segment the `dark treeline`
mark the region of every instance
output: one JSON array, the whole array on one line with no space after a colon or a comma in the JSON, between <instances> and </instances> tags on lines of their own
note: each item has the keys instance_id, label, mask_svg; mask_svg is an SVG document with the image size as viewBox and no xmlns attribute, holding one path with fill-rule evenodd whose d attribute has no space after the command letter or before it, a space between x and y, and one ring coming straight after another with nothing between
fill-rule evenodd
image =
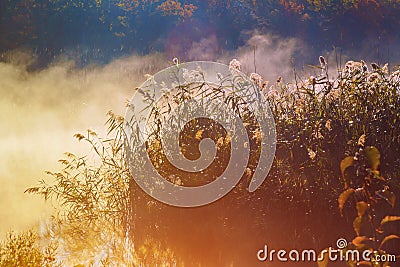
<instances>
[{"instance_id":1,"label":"dark treeline","mask_svg":"<svg viewBox=\"0 0 400 267\"><path fill-rule=\"evenodd\" d=\"M192 43L213 34L217 36L218 48L225 50L235 49L243 44L251 31L256 30L261 33L270 33L285 37L297 37L319 53L330 49L334 46L350 50L357 50L362 47L373 44L379 46L390 44L396 44L399 39L400 9L400 1L378 0L374 1L364 0L319 1L309 0L296 0L292 1L278 0L228 0L224 1L206 0L79 0L2 0L0 4L0 53L17 48L28 48L45 61L63 53L76 53L80 57L83 64L94 61L105 62L114 57L134 53L145 54L155 51L166 51L169 45L181 47L179 56L186 58L185 52Z\"/></svg>"}]
</instances>

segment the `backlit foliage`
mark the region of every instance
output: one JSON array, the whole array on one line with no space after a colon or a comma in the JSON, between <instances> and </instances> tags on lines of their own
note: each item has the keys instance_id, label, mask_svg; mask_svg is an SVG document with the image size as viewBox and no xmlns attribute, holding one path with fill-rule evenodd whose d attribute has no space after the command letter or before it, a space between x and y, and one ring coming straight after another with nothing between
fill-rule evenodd
<instances>
[{"instance_id":1,"label":"backlit foliage","mask_svg":"<svg viewBox=\"0 0 400 267\"><path fill-rule=\"evenodd\" d=\"M358 139L357 146L358 150L353 156L349 156L342 160L340 165L343 179L344 179L345 189L338 198L339 207L341 214L347 201L355 203L357 214L352 224L355 232L356 236L348 246L343 248L344 252L348 250L372 251L371 262L364 262L363 265L374 266L391 266L395 260L400 258L400 255L396 249L400 243L400 239L399 232L393 228L393 223L400 221L400 216L395 215L396 196L392 191L386 180L382 175L380 171L380 160L381 156L379 150L372 146L365 147L365 134ZM357 266L362 262L352 259L347 262L352 267ZM395 259L380 261L377 255L384 256L386 260L390 255L396 256ZM352 168L352 172L348 172L348 168ZM350 183L352 188L348 187Z\"/></svg>"},{"instance_id":2,"label":"backlit foliage","mask_svg":"<svg viewBox=\"0 0 400 267\"><path fill-rule=\"evenodd\" d=\"M184 4L182 7L182 4L178 1L171 0L167 0L158 6L157 9L161 11L164 16L170 15L175 16L180 16L184 18L191 17L197 8L195 5L191 4Z\"/></svg>"},{"instance_id":3,"label":"backlit foliage","mask_svg":"<svg viewBox=\"0 0 400 267\"><path fill-rule=\"evenodd\" d=\"M134 245L131 238L130 227L131 211L129 201L129 184L132 179L124 161L123 144L123 136L121 126L123 118L110 112L108 121L111 138L103 139L97 136L95 132L88 130L86 135L76 134L75 138L80 141L85 141L90 145L92 152L91 156L78 157L71 153L66 153L66 158L59 161L62 166L61 172L46 172L53 179L51 183L42 179L39 186L27 189L26 192L42 195L45 200L52 200L58 210L57 216L44 226L45 238L55 242L60 245L57 251L57 259L69 265L80 264L87 266L176 266L178 261L173 252L156 241L151 244L147 243Z\"/></svg>"},{"instance_id":4,"label":"backlit foliage","mask_svg":"<svg viewBox=\"0 0 400 267\"><path fill-rule=\"evenodd\" d=\"M280 77L275 81L266 81L258 74L249 74L265 96L274 115L278 138L275 160L267 179L258 191L250 193L246 190L256 164L260 135L256 125L252 125L250 115L247 129L252 153L249 164L238 186L224 198L206 207L185 212L157 202L142 192L132 180L124 161L122 118L110 112L108 121L110 139L103 139L90 131L85 135L77 134L76 139L89 142L93 150L96 164L90 164L90 158L67 154L61 171L48 173L54 181L44 180L39 187L29 188L28 192L37 193L54 200L62 207L55 224L60 234L57 240L76 256L91 255L88 263L93 263L99 255L105 255L102 260L117 258L122 262L134 259L144 263L166 262L172 266L182 257L186 257L184 262L190 266L202 261L217 264L219 260L229 258L240 267L245 259L240 255L243 251L234 244L243 241L241 234L248 231L253 233L248 242L256 247L266 239L271 230L270 222L276 220L280 239L292 241L305 247L322 248L344 235L359 238L354 241L359 246L361 237L374 237L374 248L390 253L387 247L395 238L385 240L386 232L380 232L374 236L371 232L385 230L390 224L398 232L396 209L400 206L394 199L400 192L399 181L400 171L400 69L390 69L388 65L368 64L363 61L348 61L342 66L338 65L334 76L327 71L330 66L324 57L320 57L320 64L312 67L308 75L296 74L294 83L287 83ZM186 135L181 137L183 151L188 158L196 158L196 143L212 134L221 138L213 138L220 153L215 169L223 168L228 159L230 139L209 122L193 121L188 127ZM147 147L150 157L160 170L167 170L169 166L163 158L160 143L154 139ZM185 185L209 182L202 179L190 179L182 173L168 178L172 182ZM183 86L174 99L179 101L191 96ZM355 196L356 209L349 211L347 203L351 196ZM239 69L242 65L237 60L230 63L232 70ZM240 110L239 105L233 96L228 104ZM362 225L374 216L374 227ZM225 238L208 242L210 237L221 236ZM358 218L352 226L345 222ZM118 251L129 252L118 256ZM153 135L159 134L155 126ZM136 245L132 251L130 241ZM209 174L206 179L214 179Z\"/></svg>"},{"instance_id":5,"label":"backlit foliage","mask_svg":"<svg viewBox=\"0 0 400 267\"><path fill-rule=\"evenodd\" d=\"M19 266L34 267L52 267L61 266L56 262L55 255L56 250L57 246L53 244L50 244L44 248L40 245L40 241L37 235L32 231L28 231L20 233L9 232L5 240L0 243L0 266L3 267Z\"/></svg>"}]
</instances>

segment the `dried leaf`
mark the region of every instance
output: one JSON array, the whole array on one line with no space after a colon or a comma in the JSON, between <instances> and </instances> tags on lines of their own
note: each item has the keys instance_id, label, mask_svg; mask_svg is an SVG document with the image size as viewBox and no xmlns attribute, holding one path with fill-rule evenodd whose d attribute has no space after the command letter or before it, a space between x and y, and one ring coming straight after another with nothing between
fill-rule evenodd
<instances>
[{"instance_id":1,"label":"dried leaf","mask_svg":"<svg viewBox=\"0 0 400 267\"><path fill-rule=\"evenodd\" d=\"M387 216L383 218L381 222L380 226L382 226L387 223L389 222L400 221L400 216Z\"/></svg>"},{"instance_id":2,"label":"dried leaf","mask_svg":"<svg viewBox=\"0 0 400 267\"><path fill-rule=\"evenodd\" d=\"M388 235L390 236L386 236L382 241L379 248L380 250L384 244L388 241L394 239L400 239L400 237L396 235Z\"/></svg>"},{"instance_id":3,"label":"dried leaf","mask_svg":"<svg viewBox=\"0 0 400 267\"><path fill-rule=\"evenodd\" d=\"M369 239L365 236L359 236L355 237L352 241L353 245L358 249L365 249L367 246L367 244L366 244Z\"/></svg>"},{"instance_id":4,"label":"dried leaf","mask_svg":"<svg viewBox=\"0 0 400 267\"><path fill-rule=\"evenodd\" d=\"M361 202L357 202L356 207L358 212L358 216L361 217L364 215L367 210L368 210L369 206L365 201L359 201Z\"/></svg>"},{"instance_id":5,"label":"dried leaf","mask_svg":"<svg viewBox=\"0 0 400 267\"><path fill-rule=\"evenodd\" d=\"M366 135L364 134L359 137L361 138L359 138L357 143L358 145L363 147L365 143L365 141Z\"/></svg>"}]
</instances>

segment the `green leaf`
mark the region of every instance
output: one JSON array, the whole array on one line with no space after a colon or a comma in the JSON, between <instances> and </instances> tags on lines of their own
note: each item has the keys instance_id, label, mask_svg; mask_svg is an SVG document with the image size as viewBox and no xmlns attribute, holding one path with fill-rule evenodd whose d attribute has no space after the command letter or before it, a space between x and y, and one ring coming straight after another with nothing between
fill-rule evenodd
<instances>
[{"instance_id":1,"label":"green leaf","mask_svg":"<svg viewBox=\"0 0 400 267\"><path fill-rule=\"evenodd\" d=\"M400 216L387 216L383 218L381 222L380 226L382 226L387 223L389 222L400 221Z\"/></svg>"},{"instance_id":2,"label":"green leaf","mask_svg":"<svg viewBox=\"0 0 400 267\"><path fill-rule=\"evenodd\" d=\"M367 203L364 201L359 201L361 202L357 202L356 207L358 212L358 216L361 217L363 216L368 209L369 207L368 203Z\"/></svg>"},{"instance_id":3,"label":"green leaf","mask_svg":"<svg viewBox=\"0 0 400 267\"><path fill-rule=\"evenodd\" d=\"M354 189L350 188L341 193L341 194L338 199L338 204L341 215L344 205L347 201L348 199L355 191Z\"/></svg>"},{"instance_id":4,"label":"green leaf","mask_svg":"<svg viewBox=\"0 0 400 267\"><path fill-rule=\"evenodd\" d=\"M344 182L345 180L346 186L344 187L347 187L347 184L345 176L345 170L349 167L354 165L354 158L350 156L349 156L345 158L341 161L340 166L340 168L342 175Z\"/></svg>"},{"instance_id":5,"label":"green leaf","mask_svg":"<svg viewBox=\"0 0 400 267\"><path fill-rule=\"evenodd\" d=\"M396 235L388 235L390 236L386 236L382 241L379 248L380 250L384 244L385 243L390 240L395 239L400 239L400 237Z\"/></svg>"},{"instance_id":6,"label":"green leaf","mask_svg":"<svg viewBox=\"0 0 400 267\"><path fill-rule=\"evenodd\" d=\"M369 164L370 167L372 171L377 171L380 164L380 153L378 149L376 147L370 146L365 149L365 156L367 157Z\"/></svg>"}]
</instances>

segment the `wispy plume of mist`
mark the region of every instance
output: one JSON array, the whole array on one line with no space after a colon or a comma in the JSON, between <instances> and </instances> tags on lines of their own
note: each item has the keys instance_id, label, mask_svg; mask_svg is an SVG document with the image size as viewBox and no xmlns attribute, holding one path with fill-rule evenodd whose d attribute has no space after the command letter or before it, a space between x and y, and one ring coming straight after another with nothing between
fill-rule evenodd
<instances>
[{"instance_id":1,"label":"wispy plume of mist","mask_svg":"<svg viewBox=\"0 0 400 267\"><path fill-rule=\"evenodd\" d=\"M295 76L306 79L310 75L318 76L321 72L320 66L318 58L321 55L325 57L328 63L328 69L329 77L333 78L337 76L339 71L343 69L348 60L357 61L363 60L369 64L375 62L382 66L387 63L392 69L400 64L399 44L389 42L384 44L383 40L377 39L369 39L364 42L359 44L352 49L342 49L339 47L328 47L323 51L316 51L309 47L300 38L286 38L270 34L263 34L255 31L249 35L246 44L232 52L226 52L221 56L217 57L219 61L226 63L232 58L236 58L241 62L243 71L249 73L256 72L262 75L264 79L273 82L280 76L287 82L294 82Z\"/></svg>"},{"instance_id":2,"label":"wispy plume of mist","mask_svg":"<svg viewBox=\"0 0 400 267\"><path fill-rule=\"evenodd\" d=\"M294 38L284 38L269 34L261 34L256 31L250 33L248 39L244 45L233 51L223 51L219 45L217 37L214 33L210 35L192 43L186 57L190 60L200 60L217 61L226 64L233 58L237 58L241 62L243 71L249 73L256 72L263 76L266 80L272 81L276 80L278 76L282 76L288 79L293 78L294 64L302 61L309 53L301 40Z\"/></svg>"},{"instance_id":3,"label":"wispy plume of mist","mask_svg":"<svg viewBox=\"0 0 400 267\"><path fill-rule=\"evenodd\" d=\"M243 71L248 72L246 73L256 72L263 76L265 80L272 81L274 82L279 76L289 79L293 78L293 65L300 50L304 54L306 53L301 41L295 38L283 38L268 34L261 34L257 32L254 32L244 45L233 52L225 53L221 60L225 61L231 58L235 57L241 62Z\"/></svg>"},{"instance_id":4,"label":"wispy plume of mist","mask_svg":"<svg viewBox=\"0 0 400 267\"><path fill-rule=\"evenodd\" d=\"M201 39L197 42L193 42L189 50L188 51L188 60L192 60L213 61L217 59L218 55L220 54L219 49L219 47L217 37L214 33L209 36Z\"/></svg>"},{"instance_id":5,"label":"wispy plume of mist","mask_svg":"<svg viewBox=\"0 0 400 267\"><path fill-rule=\"evenodd\" d=\"M274 79L277 75L288 76L292 68L291 59L296 52L299 41L293 38L291 39L286 39L276 38L270 35L263 35L255 34L248 40L247 45L238 51L239 59L246 69L252 69L268 79Z\"/></svg>"},{"instance_id":6,"label":"wispy plume of mist","mask_svg":"<svg viewBox=\"0 0 400 267\"><path fill-rule=\"evenodd\" d=\"M37 184L38 180L45 177L45 170L58 170L57 160L63 157L63 153L67 151L84 155L90 153L89 148L74 139L73 135L78 132L84 132L89 128L105 135L106 129L103 123L107 120L106 113L111 110L123 116L126 100L133 96L133 89L145 80L144 74L159 71L169 63L161 54L156 54L139 57L134 55L116 60L104 66L88 66L84 68L76 68L73 61L63 59L54 62L49 66L43 69L31 72L27 71L27 67L36 60L27 53L21 52L13 52L6 55L8 62L0 63L0 121L2 125L0 129L0 181L2 185L0 189L0 235L11 229L24 229L35 225L40 218L47 215L49 205L44 205L43 200L23 193L26 188Z\"/></svg>"}]
</instances>

